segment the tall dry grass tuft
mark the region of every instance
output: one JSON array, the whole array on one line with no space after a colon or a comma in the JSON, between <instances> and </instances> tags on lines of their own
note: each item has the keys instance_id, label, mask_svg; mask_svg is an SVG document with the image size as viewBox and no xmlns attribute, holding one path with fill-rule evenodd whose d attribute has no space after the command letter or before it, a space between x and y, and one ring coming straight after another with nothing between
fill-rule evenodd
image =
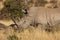
<instances>
[{"instance_id":1,"label":"tall dry grass tuft","mask_svg":"<svg viewBox=\"0 0 60 40\"><path fill-rule=\"evenodd\" d=\"M0 30L0 40L60 40L60 32L47 32L44 30L42 30L39 28L30 27L32 28L23 29L25 30L21 32L15 31L11 28L9 28L5 30Z\"/></svg>"}]
</instances>

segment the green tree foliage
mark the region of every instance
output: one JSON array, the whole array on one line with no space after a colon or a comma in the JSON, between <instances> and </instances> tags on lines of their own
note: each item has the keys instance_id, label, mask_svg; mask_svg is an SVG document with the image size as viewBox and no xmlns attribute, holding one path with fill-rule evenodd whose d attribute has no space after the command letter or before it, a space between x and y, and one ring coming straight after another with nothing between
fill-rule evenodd
<instances>
[{"instance_id":1,"label":"green tree foliage","mask_svg":"<svg viewBox=\"0 0 60 40\"><path fill-rule=\"evenodd\" d=\"M3 12L3 14L7 13L7 15L11 18L9 19L13 19L11 20L17 25L15 26L19 26L16 24L16 20L17 16L18 18L22 18L23 17L22 8L22 3L21 5L22 1L23 0L6 0L5 5L4 3L5 7L1 10L1 15ZM19 20L19 21L20 21L21 20ZM17 19L17 20L18 20L18 19Z\"/></svg>"},{"instance_id":2,"label":"green tree foliage","mask_svg":"<svg viewBox=\"0 0 60 40\"><path fill-rule=\"evenodd\" d=\"M9 13L9 16L16 17L17 16L22 17L22 10L21 12L22 7L20 1L21 0L7 0L5 4L5 6L3 10L4 10L4 11Z\"/></svg>"}]
</instances>

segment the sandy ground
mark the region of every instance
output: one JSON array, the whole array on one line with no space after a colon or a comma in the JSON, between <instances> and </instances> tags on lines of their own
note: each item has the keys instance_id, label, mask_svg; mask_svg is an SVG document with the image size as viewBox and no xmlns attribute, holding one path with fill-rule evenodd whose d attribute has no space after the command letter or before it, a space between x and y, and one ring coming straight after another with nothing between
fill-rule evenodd
<instances>
[{"instance_id":1,"label":"sandy ground","mask_svg":"<svg viewBox=\"0 0 60 40\"><path fill-rule=\"evenodd\" d=\"M3 25L10 26L8 25L13 24L13 21L12 20L0 20L0 23L5 24Z\"/></svg>"}]
</instances>

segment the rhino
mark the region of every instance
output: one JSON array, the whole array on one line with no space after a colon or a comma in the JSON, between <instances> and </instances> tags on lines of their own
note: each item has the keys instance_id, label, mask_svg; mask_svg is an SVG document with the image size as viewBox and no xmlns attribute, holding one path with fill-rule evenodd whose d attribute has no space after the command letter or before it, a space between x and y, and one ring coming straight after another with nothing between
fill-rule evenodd
<instances>
[{"instance_id":1,"label":"rhino","mask_svg":"<svg viewBox=\"0 0 60 40\"><path fill-rule=\"evenodd\" d=\"M56 9L50 8L38 7L32 7L27 11L28 13L28 15L22 18L18 23L19 27L26 28L30 26L43 27L43 28L47 26L45 25L49 25L49 27L54 25L58 23L60 23L60 8L54 8Z\"/></svg>"}]
</instances>

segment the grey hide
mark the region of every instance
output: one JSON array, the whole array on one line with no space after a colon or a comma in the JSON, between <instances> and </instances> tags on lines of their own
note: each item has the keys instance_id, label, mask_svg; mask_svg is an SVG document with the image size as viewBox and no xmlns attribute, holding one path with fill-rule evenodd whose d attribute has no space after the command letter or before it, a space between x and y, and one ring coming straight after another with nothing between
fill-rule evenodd
<instances>
[{"instance_id":1,"label":"grey hide","mask_svg":"<svg viewBox=\"0 0 60 40\"><path fill-rule=\"evenodd\" d=\"M30 26L30 24L32 24L34 22L40 24L37 26L42 25L43 25L43 26L47 24L48 21L49 25L54 25L59 22L60 22L60 8L54 8L56 9L49 8L37 7L31 7L28 11L28 16L24 17L19 21L21 22L18 22L18 25L21 27L25 28Z\"/></svg>"}]
</instances>

